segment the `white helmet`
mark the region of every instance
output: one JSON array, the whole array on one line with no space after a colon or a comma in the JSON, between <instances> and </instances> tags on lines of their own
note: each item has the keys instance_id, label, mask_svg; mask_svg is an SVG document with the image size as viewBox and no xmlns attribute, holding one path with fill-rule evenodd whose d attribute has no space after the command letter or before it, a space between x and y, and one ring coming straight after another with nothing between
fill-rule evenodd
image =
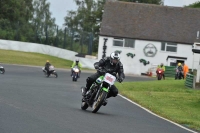
<instances>
[{"instance_id":1,"label":"white helmet","mask_svg":"<svg viewBox=\"0 0 200 133\"><path fill-rule=\"evenodd\" d=\"M111 53L110 57L110 61L111 65L115 64L119 64L118 63L120 59L120 54L118 52L114 52L112 53Z\"/></svg>"},{"instance_id":2,"label":"white helmet","mask_svg":"<svg viewBox=\"0 0 200 133\"><path fill-rule=\"evenodd\" d=\"M74 60L77 62L79 62L79 59Z\"/></svg>"}]
</instances>

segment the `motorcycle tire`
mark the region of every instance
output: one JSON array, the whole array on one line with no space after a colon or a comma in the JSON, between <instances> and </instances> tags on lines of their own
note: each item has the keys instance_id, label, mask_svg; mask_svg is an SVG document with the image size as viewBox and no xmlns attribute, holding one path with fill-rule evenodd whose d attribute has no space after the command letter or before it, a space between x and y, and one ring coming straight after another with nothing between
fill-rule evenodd
<instances>
[{"instance_id":1,"label":"motorcycle tire","mask_svg":"<svg viewBox=\"0 0 200 133\"><path fill-rule=\"evenodd\" d=\"M58 76L58 74L55 72L54 74L56 79Z\"/></svg>"},{"instance_id":2,"label":"motorcycle tire","mask_svg":"<svg viewBox=\"0 0 200 133\"><path fill-rule=\"evenodd\" d=\"M103 91L101 91L98 97L97 101L94 102L92 106L92 113L96 113L100 108L102 105L104 101L105 98L106 100L107 92Z\"/></svg>"},{"instance_id":3,"label":"motorcycle tire","mask_svg":"<svg viewBox=\"0 0 200 133\"><path fill-rule=\"evenodd\" d=\"M157 78L159 80L163 79L161 78L163 77L159 74Z\"/></svg>"},{"instance_id":4,"label":"motorcycle tire","mask_svg":"<svg viewBox=\"0 0 200 133\"><path fill-rule=\"evenodd\" d=\"M75 74L73 74L72 81L77 81L77 78Z\"/></svg>"}]
</instances>

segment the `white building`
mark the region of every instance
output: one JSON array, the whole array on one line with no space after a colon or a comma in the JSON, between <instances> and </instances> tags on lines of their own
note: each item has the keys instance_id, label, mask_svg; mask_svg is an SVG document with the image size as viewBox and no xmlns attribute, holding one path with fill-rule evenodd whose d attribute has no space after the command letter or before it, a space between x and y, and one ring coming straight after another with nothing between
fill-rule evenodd
<instances>
[{"instance_id":1,"label":"white building","mask_svg":"<svg viewBox=\"0 0 200 133\"><path fill-rule=\"evenodd\" d=\"M183 63L184 62L191 68L197 68L200 60L199 55L195 54L194 59L192 50L194 42L198 42L198 34L197 34L200 29L200 9L176 7L159 6L159 5L124 2L115 1L117 2L107 2L104 9L103 19L101 25L99 42L98 55L98 59L100 59L104 56L109 56L111 52L117 51L121 51L121 61L124 66L125 73L128 73L140 75L141 73L145 73L152 67L154 67L162 63L167 66L175 66L178 62ZM146 60L148 64L144 65L140 60L142 59ZM107 47L106 47L105 51L105 55L104 55L103 51L104 42ZM129 55L134 55L136 55L133 58ZM107 39L106 44L105 39Z\"/></svg>"}]
</instances>

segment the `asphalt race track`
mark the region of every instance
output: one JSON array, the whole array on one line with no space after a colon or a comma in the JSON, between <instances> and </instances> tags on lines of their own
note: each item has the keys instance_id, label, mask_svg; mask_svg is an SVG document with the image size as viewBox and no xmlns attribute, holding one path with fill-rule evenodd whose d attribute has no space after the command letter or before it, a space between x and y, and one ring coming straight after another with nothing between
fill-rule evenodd
<instances>
[{"instance_id":1,"label":"asphalt race track","mask_svg":"<svg viewBox=\"0 0 200 133\"><path fill-rule=\"evenodd\" d=\"M78 82L72 82L69 70L63 70L61 69L57 70L58 74L58 78L45 78L41 67L32 67L9 65L3 65L5 69L5 74L0 74L0 133L189 133L191 132L155 116L119 96L115 98L110 98L107 105L100 108L100 110L95 114L91 112L91 108L89 108L85 111L81 110L81 92L80 87L85 85L85 79L92 73L82 73ZM149 78L135 77L126 77L126 81L150 80Z\"/></svg>"}]
</instances>

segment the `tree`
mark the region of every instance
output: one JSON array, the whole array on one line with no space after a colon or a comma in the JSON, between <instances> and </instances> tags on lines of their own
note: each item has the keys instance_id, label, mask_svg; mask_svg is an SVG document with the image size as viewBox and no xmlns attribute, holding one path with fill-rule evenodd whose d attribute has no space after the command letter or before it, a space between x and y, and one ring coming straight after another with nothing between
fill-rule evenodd
<instances>
[{"instance_id":1,"label":"tree","mask_svg":"<svg viewBox=\"0 0 200 133\"><path fill-rule=\"evenodd\" d=\"M57 29L55 28L57 27L55 23L55 18L51 18L51 12L49 11L50 3L45 0L34 0L33 5L34 11L33 16L34 16L32 20L32 24L34 29L36 38L37 40L40 39L46 44L49 44L49 41L50 37L54 37Z\"/></svg>"},{"instance_id":2,"label":"tree","mask_svg":"<svg viewBox=\"0 0 200 133\"><path fill-rule=\"evenodd\" d=\"M1 0L0 3L0 36L1 38L13 40L13 39L18 40L22 40L27 41L30 36L26 33L28 32L23 32L26 30L31 32L30 24L29 21L32 17L33 6L32 5L32 0L25 0L27 1L21 0Z\"/></svg>"},{"instance_id":3,"label":"tree","mask_svg":"<svg viewBox=\"0 0 200 133\"><path fill-rule=\"evenodd\" d=\"M106 0L100 0L96 1L92 0L74 0L76 3L78 7L78 10L76 11L68 11L68 15L65 18L65 25L69 28L67 29L71 29L72 32L80 35L80 45L82 46L85 41L88 40L88 43L92 38L93 46L93 51L97 52L98 42L98 35L100 27L100 23L102 19L102 11ZM91 35L92 33L92 37L91 39Z\"/></svg>"},{"instance_id":4,"label":"tree","mask_svg":"<svg viewBox=\"0 0 200 133\"><path fill-rule=\"evenodd\" d=\"M197 2L196 2L185 7L197 8L200 8L200 1L199 1Z\"/></svg>"}]
</instances>

